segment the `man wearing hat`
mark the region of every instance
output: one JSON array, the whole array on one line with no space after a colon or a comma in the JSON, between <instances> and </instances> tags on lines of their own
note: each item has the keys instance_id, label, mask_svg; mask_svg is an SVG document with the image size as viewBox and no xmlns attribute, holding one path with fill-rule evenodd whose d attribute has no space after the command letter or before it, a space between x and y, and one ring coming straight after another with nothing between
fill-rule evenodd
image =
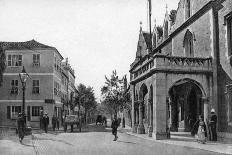
<instances>
[{"instance_id":1,"label":"man wearing hat","mask_svg":"<svg viewBox=\"0 0 232 155\"><path fill-rule=\"evenodd\" d=\"M24 119L21 112L20 114L19 112L17 122L18 134L20 143L22 143L23 137L24 139L25 127L25 123Z\"/></svg>"},{"instance_id":2,"label":"man wearing hat","mask_svg":"<svg viewBox=\"0 0 232 155\"><path fill-rule=\"evenodd\" d=\"M47 113L46 112L43 118L43 122L45 133L47 133L48 129L49 122L49 118Z\"/></svg>"},{"instance_id":3,"label":"man wearing hat","mask_svg":"<svg viewBox=\"0 0 232 155\"><path fill-rule=\"evenodd\" d=\"M211 141L217 141L217 134L216 129L217 121L217 117L215 113L215 109L211 109L211 113L209 122L209 126L210 138Z\"/></svg>"}]
</instances>

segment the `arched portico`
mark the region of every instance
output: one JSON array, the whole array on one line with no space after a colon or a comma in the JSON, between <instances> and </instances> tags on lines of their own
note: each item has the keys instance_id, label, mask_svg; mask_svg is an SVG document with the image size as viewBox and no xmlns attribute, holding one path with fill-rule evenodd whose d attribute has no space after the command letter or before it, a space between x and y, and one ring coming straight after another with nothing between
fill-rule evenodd
<instances>
[{"instance_id":1,"label":"arched portico","mask_svg":"<svg viewBox=\"0 0 232 155\"><path fill-rule=\"evenodd\" d=\"M205 92L200 84L196 81L191 79L186 78L176 81L169 89L168 96L169 94L168 107L168 124L171 131L189 131L191 130L199 115L205 116L204 115L204 104Z\"/></svg>"}]
</instances>

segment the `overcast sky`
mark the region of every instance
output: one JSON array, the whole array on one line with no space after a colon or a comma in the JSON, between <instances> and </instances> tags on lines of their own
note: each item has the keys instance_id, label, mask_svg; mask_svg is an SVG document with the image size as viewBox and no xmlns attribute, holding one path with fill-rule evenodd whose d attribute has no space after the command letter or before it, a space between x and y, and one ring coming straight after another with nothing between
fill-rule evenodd
<instances>
[{"instance_id":1,"label":"overcast sky","mask_svg":"<svg viewBox=\"0 0 232 155\"><path fill-rule=\"evenodd\" d=\"M129 81L129 72L130 64L134 61L136 52L140 24L138 22L143 21L143 29L147 31L147 0L0 0L0 41L26 41L34 39L41 43L56 47L64 57L68 57L71 65L75 71L76 79L76 86L80 83L93 87L97 98L100 98L100 89L104 84L105 80L104 75L110 76L112 71L116 69L120 77L126 74ZM166 2L168 5L168 12L172 9L177 9L179 0L152 0L152 19L153 23L156 18L157 24L162 25L166 8Z\"/></svg>"}]
</instances>

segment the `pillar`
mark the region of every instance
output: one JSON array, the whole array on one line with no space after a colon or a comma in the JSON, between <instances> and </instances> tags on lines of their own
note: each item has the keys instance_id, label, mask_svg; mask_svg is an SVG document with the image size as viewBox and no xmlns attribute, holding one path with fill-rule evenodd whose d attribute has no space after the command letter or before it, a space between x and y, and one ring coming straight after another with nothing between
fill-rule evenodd
<instances>
[{"instance_id":1,"label":"pillar","mask_svg":"<svg viewBox=\"0 0 232 155\"><path fill-rule=\"evenodd\" d=\"M204 121L207 122L209 114L208 110L209 111L208 97L207 99L207 97L203 97L202 99L204 106Z\"/></svg>"},{"instance_id":2,"label":"pillar","mask_svg":"<svg viewBox=\"0 0 232 155\"><path fill-rule=\"evenodd\" d=\"M166 98L168 97L167 92L167 86L166 82L167 82L165 77L166 77L164 73L156 73L153 77L154 81L153 82L153 120L154 127L153 125L153 130L152 137L157 140L166 139L168 138L167 125L167 111Z\"/></svg>"},{"instance_id":3,"label":"pillar","mask_svg":"<svg viewBox=\"0 0 232 155\"><path fill-rule=\"evenodd\" d=\"M138 135L139 134L145 134L145 130L143 122L143 106L142 108L143 104L143 101L139 101L139 122L137 130Z\"/></svg>"},{"instance_id":4,"label":"pillar","mask_svg":"<svg viewBox=\"0 0 232 155\"><path fill-rule=\"evenodd\" d=\"M150 110L149 115L150 113L149 117L149 121L148 134L149 137L152 137L153 127L153 112L152 107L153 109L152 103L153 105L152 99L149 99L148 103L149 101L149 112Z\"/></svg>"},{"instance_id":5,"label":"pillar","mask_svg":"<svg viewBox=\"0 0 232 155\"><path fill-rule=\"evenodd\" d=\"M132 94L131 93L132 103L132 112L131 110L132 118L131 122L132 121L131 125L132 123L132 132L137 131L135 130L136 118L135 103L135 85L131 84Z\"/></svg>"}]
</instances>

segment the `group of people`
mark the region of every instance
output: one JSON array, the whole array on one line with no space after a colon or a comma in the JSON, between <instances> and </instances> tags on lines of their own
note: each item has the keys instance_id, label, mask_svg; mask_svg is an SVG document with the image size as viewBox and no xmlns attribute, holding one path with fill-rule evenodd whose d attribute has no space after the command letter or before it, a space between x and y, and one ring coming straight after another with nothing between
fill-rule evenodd
<instances>
[{"instance_id":1,"label":"group of people","mask_svg":"<svg viewBox=\"0 0 232 155\"><path fill-rule=\"evenodd\" d=\"M205 123L202 115L200 115L198 119L194 124L191 131L191 134L196 137L197 141L200 143L204 144L206 142L206 138L207 138L211 141L217 141L217 135L216 128L217 120L217 116L214 109L212 109L211 112L211 114L208 122Z\"/></svg>"}]
</instances>

